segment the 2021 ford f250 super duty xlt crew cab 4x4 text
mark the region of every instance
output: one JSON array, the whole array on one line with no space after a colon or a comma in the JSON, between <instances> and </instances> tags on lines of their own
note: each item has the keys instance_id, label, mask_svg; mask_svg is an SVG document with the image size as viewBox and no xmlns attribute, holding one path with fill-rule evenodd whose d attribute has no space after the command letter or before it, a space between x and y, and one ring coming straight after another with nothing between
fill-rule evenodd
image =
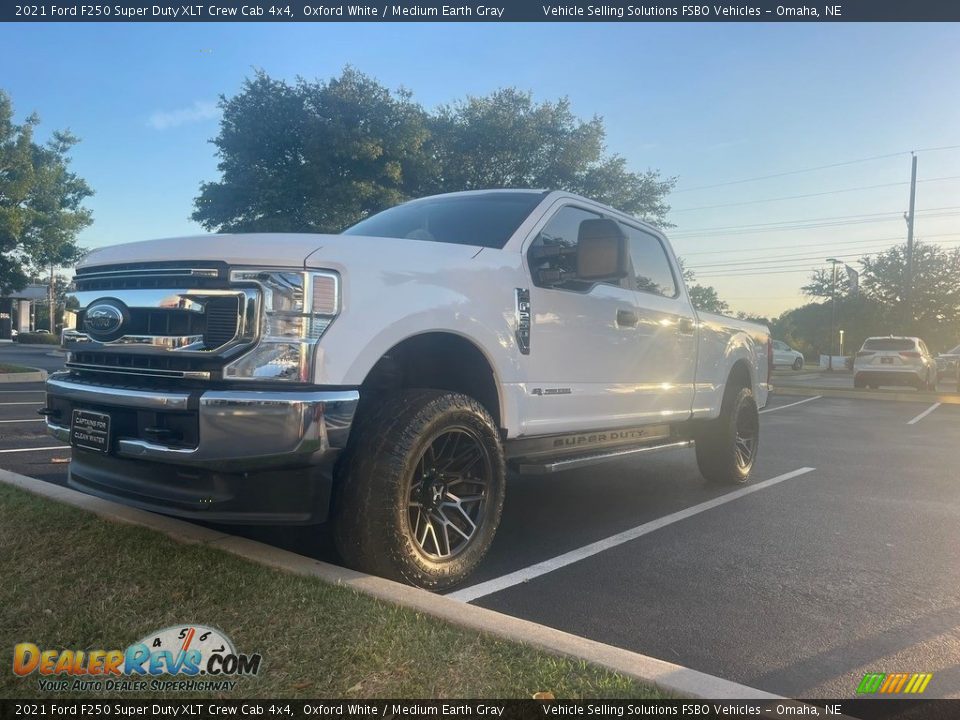
<instances>
[{"instance_id":1,"label":"2021 ford f250 super duty xlt crew cab 4x4 text","mask_svg":"<svg viewBox=\"0 0 960 720\"><path fill-rule=\"evenodd\" d=\"M146 241L96 250L77 268L73 291L83 340L70 347L66 369L48 379L45 413L51 433L74 446L68 484L89 493L176 516L230 523L309 523L330 520L341 557L352 567L437 590L462 580L486 553L499 523L508 466L523 473L547 473L666 448L694 445L701 473L711 482L745 482L753 466L759 438L758 408L767 400L771 351L766 327L694 311L669 242L658 230L616 210L568 193L500 190L459 193L415 200L369 217L340 235L240 234Z\"/></svg>"}]
</instances>

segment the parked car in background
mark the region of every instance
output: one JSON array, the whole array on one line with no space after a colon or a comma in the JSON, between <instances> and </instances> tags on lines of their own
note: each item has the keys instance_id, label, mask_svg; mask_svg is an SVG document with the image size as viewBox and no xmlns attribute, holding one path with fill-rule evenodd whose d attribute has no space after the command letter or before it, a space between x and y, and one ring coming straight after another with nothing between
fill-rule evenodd
<instances>
[{"instance_id":1,"label":"parked car in background","mask_svg":"<svg viewBox=\"0 0 960 720\"><path fill-rule=\"evenodd\" d=\"M958 346L944 353L941 353L935 358L938 370L942 377L948 377L956 375L960 364L960 344Z\"/></svg>"},{"instance_id":2,"label":"parked car in background","mask_svg":"<svg viewBox=\"0 0 960 720\"><path fill-rule=\"evenodd\" d=\"M854 388L875 388L884 385L909 385L921 390L935 390L938 377L937 364L924 342L918 337L906 337L889 336L866 338L854 361Z\"/></svg>"},{"instance_id":3,"label":"parked car in background","mask_svg":"<svg viewBox=\"0 0 960 720\"><path fill-rule=\"evenodd\" d=\"M773 360L774 366L788 366L795 370L802 370L804 363L804 356L800 352L793 349L783 341L773 340Z\"/></svg>"}]
</instances>

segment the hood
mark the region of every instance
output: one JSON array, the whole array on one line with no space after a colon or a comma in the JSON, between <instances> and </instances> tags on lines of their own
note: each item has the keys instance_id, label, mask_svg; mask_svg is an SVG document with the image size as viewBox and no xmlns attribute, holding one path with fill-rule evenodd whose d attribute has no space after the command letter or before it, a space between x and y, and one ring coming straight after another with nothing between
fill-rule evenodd
<instances>
[{"instance_id":1,"label":"hood","mask_svg":"<svg viewBox=\"0 0 960 720\"><path fill-rule=\"evenodd\" d=\"M304 267L344 269L355 263L380 264L388 267L429 261L434 264L467 259L476 255L482 248L478 247L417 240L338 235L306 234L251 233L247 234L214 234L152 240L123 244L94 250L77 266L83 268L114 264L171 261L225 261L233 265L276 267Z\"/></svg>"}]
</instances>

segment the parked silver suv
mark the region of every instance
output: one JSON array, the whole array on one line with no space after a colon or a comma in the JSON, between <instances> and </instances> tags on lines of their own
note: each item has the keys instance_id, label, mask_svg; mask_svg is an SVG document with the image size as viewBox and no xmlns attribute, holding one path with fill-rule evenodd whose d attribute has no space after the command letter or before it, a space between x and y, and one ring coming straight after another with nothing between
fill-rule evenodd
<instances>
[{"instance_id":1,"label":"parked silver suv","mask_svg":"<svg viewBox=\"0 0 960 720\"><path fill-rule=\"evenodd\" d=\"M907 337L888 336L867 338L857 353L854 363L854 388L868 387L874 388L884 385L909 385L921 390L935 390L938 377L936 362L924 342L918 337Z\"/></svg>"}]
</instances>

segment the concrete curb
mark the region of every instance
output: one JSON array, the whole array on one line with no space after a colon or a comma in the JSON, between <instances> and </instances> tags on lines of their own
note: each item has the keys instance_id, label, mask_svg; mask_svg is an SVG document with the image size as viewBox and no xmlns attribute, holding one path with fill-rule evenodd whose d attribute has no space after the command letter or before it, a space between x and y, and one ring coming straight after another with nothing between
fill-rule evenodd
<instances>
[{"instance_id":1,"label":"concrete curb","mask_svg":"<svg viewBox=\"0 0 960 720\"><path fill-rule=\"evenodd\" d=\"M32 372L6 373L0 373L0 384L9 383L41 382L47 379L48 373L43 370L36 370Z\"/></svg>"},{"instance_id":2,"label":"concrete curb","mask_svg":"<svg viewBox=\"0 0 960 720\"><path fill-rule=\"evenodd\" d=\"M315 577L332 584L344 586L384 601L411 609L461 627L571 658L583 660L657 687L666 693L689 698L782 700L782 697L668 662L577 636L542 625L391 581L349 570L264 544L97 498L74 490L0 469L0 481L38 495L86 510L110 520L146 527L185 543L208 545L264 565L302 575Z\"/></svg>"},{"instance_id":3,"label":"concrete curb","mask_svg":"<svg viewBox=\"0 0 960 720\"><path fill-rule=\"evenodd\" d=\"M794 387L774 386L773 395L804 396L818 396L827 397L894 401L930 404L937 402L944 404L960 404L960 393L905 392L893 391L888 392L852 389L842 389L819 387Z\"/></svg>"}]
</instances>

